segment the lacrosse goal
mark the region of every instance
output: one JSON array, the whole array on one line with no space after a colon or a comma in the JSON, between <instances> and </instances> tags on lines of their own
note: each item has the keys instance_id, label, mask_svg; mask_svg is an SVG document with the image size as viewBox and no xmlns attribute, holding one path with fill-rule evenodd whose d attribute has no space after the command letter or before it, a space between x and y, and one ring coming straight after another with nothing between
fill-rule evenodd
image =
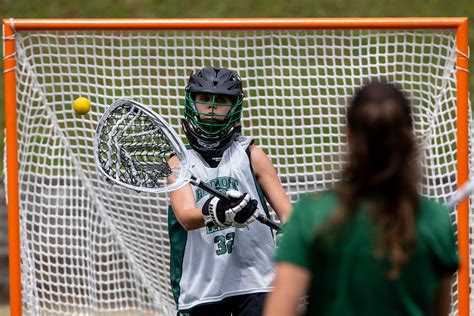
<instances>
[{"instance_id":1,"label":"lacrosse goal","mask_svg":"<svg viewBox=\"0 0 474 316\"><path fill-rule=\"evenodd\" d=\"M167 197L107 186L99 176L94 163L93 136L99 119L107 107L120 97L130 98L148 106L161 115L183 136L180 126L185 86L191 71L209 65L236 69L243 78L246 97L243 124L244 134L252 137L271 157L286 190L293 202L303 193L333 186L344 163L346 148L344 132L346 102L355 89L372 77L398 83L412 97L415 132L422 149L422 163L424 168L423 193L446 202L469 177L470 158L469 127L467 18L389 18L385 19L193 19L51 20L7 19L3 21L6 116L6 163L7 173L12 314L117 314L122 313L173 314L174 304L169 283L169 244L167 232ZM471 223L469 202L465 199L451 215L457 234L462 265L452 288L452 314L468 315L472 271L469 266L469 231ZM93 109L83 117L73 113L72 104L77 97L88 97Z\"/></svg>"}]
</instances>

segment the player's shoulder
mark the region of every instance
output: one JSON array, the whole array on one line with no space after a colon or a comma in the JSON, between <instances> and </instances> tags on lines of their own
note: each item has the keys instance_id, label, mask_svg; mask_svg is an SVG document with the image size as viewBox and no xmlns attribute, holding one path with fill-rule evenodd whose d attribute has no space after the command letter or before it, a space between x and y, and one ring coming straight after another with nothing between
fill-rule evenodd
<instances>
[{"instance_id":1,"label":"player's shoulder","mask_svg":"<svg viewBox=\"0 0 474 316\"><path fill-rule=\"evenodd\" d=\"M336 203L337 199L333 191L323 191L315 193L308 193L301 195L293 206L293 210L287 222L284 226L286 231L289 226L300 231L310 239L310 235L319 227L328 221L332 213L337 207Z\"/></svg>"},{"instance_id":2,"label":"player's shoulder","mask_svg":"<svg viewBox=\"0 0 474 316\"><path fill-rule=\"evenodd\" d=\"M420 204L420 210L432 212L434 211L436 212L447 213L448 209L442 204L437 200L429 197L424 196L420 196L420 201L419 206Z\"/></svg>"},{"instance_id":3,"label":"player's shoulder","mask_svg":"<svg viewBox=\"0 0 474 316\"><path fill-rule=\"evenodd\" d=\"M240 135L234 139L234 144L235 144L242 147L242 148L246 149L250 146L254 144L254 139L252 138Z\"/></svg>"},{"instance_id":4,"label":"player's shoulder","mask_svg":"<svg viewBox=\"0 0 474 316\"><path fill-rule=\"evenodd\" d=\"M339 199L339 198L335 190L331 189L326 189L328 190L324 190L303 195L300 200L304 203L309 203L320 206L320 205L324 205L328 204L333 205L338 203Z\"/></svg>"},{"instance_id":5,"label":"player's shoulder","mask_svg":"<svg viewBox=\"0 0 474 316\"><path fill-rule=\"evenodd\" d=\"M234 144L243 149L249 156L253 162L258 161L262 158L266 157L267 156L263 149L257 146L254 139L249 137L239 135L234 141Z\"/></svg>"},{"instance_id":6,"label":"player's shoulder","mask_svg":"<svg viewBox=\"0 0 474 316\"><path fill-rule=\"evenodd\" d=\"M299 198L294 207L294 211L302 212L309 214L318 218L324 218L328 216L337 206L340 202L338 196L334 190L326 190L322 191L304 194Z\"/></svg>"},{"instance_id":7,"label":"player's shoulder","mask_svg":"<svg viewBox=\"0 0 474 316\"><path fill-rule=\"evenodd\" d=\"M425 219L431 223L437 222L441 222L450 221L449 216L449 210L445 206L435 199L424 196L421 196L419 206L419 215L420 219Z\"/></svg>"}]
</instances>

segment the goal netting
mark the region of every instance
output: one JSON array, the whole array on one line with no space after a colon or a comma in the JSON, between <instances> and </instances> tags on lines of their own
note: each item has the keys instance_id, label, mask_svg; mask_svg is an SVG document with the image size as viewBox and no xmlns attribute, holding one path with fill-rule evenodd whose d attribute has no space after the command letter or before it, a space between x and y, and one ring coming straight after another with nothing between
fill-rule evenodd
<instances>
[{"instance_id":1,"label":"goal netting","mask_svg":"<svg viewBox=\"0 0 474 316\"><path fill-rule=\"evenodd\" d=\"M207 66L227 67L238 71L244 82L245 96L242 134L255 138L256 144L264 149L271 159L291 200L295 201L302 193L321 190L334 185L344 164L346 149L344 125L347 100L355 89L372 77L398 83L412 97L415 132L422 150L422 163L424 168L423 191L425 195L447 202L457 189L456 31L451 29L347 30L125 30L44 30L15 32L17 112L21 248L22 304L24 313L33 315L112 314L175 315L175 307L169 281L169 243L167 229L168 200L166 195L142 193L108 185L100 178L93 159L93 136L100 117L116 98L127 97L147 105L162 116L184 137L180 124L184 106L184 88L191 71ZM76 115L71 107L76 97L88 97L93 109L85 116ZM452 286L453 312L457 310L457 281ZM451 218L456 228L457 218L454 210Z\"/></svg>"}]
</instances>

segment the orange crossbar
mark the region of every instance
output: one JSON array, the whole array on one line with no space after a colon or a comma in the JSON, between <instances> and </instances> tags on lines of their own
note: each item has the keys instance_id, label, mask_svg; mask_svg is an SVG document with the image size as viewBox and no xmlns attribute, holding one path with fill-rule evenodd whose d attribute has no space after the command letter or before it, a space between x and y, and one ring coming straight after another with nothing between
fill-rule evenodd
<instances>
[{"instance_id":1,"label":"orange crossbar","mask_svg":"<svg viewBox=\"0 0 474 316\"><path fill-rule=\"evenodd\" d=\"M468 58L468 21L466 17L438 17L434 18L310 18L297 19L289 18L276 19L270 18L248 19L241 18L223 19L218 18L212 19L3 19L4 37L5 100L8 178L8 215L10 267L10 281L11 315L21 315L20 237L19 222L18 175L16 115L16 98L15 59L10 57L15 53L14 41L8 38L14 34L14 30L82 30L105 29L115 30L134 29L414 29L425 29L444 28L457 30L458 67L457 76L457 156L458 162L457 179L459 188L468 180L469 173L468 130ZM458 315L463 316L469 315L469 213L468 198L458 205L458 238L461 261L458 279Z\"/></svg>"},{"instance_id":2,"label":"orange crossbar","mask_svg":"<svg viewBox=\"0 0 474 316\"><path fill-rule=\"evenodd\" d=\"M278 19L270 18L257 18L253 19L235 18L224 19L220 18L192 19L13 19L14 28L18 30L27 30L52 29L70 30L75 29L79 30L90 29L337 29L360 28L368 29L381 28L387 29L394 28L456 28L468 19L461 17L437 17L435 18L317 18L303 18L299 19L289 18L282 18ZM5 19L3 23L10 23L10 19Z\"/></svg>"}]
</instances>

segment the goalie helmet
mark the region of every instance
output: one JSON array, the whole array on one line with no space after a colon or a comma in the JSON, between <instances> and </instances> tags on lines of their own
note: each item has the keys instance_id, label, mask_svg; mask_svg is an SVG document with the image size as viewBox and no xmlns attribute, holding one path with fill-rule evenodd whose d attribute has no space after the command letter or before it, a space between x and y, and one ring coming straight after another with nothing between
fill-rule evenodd
<instances>
[{"instance_id":1,"label":"goalie helmet","mask_svg":"<svg viewBox=\"0 0 474 316\"><path fill-rule=\"evenodd\" d=\"M240 122L242 110L243 96L242 82L239 76L234 72L225 68L206 67L192 74L185 89L185 105L184 118L182 125L191 147L197 151L202 155L222 156L223 152L227 149L240 132ZM209 100L205 102L196 102L196 96L200 94L206 94L210 96ZM230 108L228 112L224 114L218 114L217 108L222 106ZM218 103L218 96L223 96L229 99L231 103ZM205 104L208 109L204 113L198 110L198 104Z\"/></svg>"}]
</instances>

